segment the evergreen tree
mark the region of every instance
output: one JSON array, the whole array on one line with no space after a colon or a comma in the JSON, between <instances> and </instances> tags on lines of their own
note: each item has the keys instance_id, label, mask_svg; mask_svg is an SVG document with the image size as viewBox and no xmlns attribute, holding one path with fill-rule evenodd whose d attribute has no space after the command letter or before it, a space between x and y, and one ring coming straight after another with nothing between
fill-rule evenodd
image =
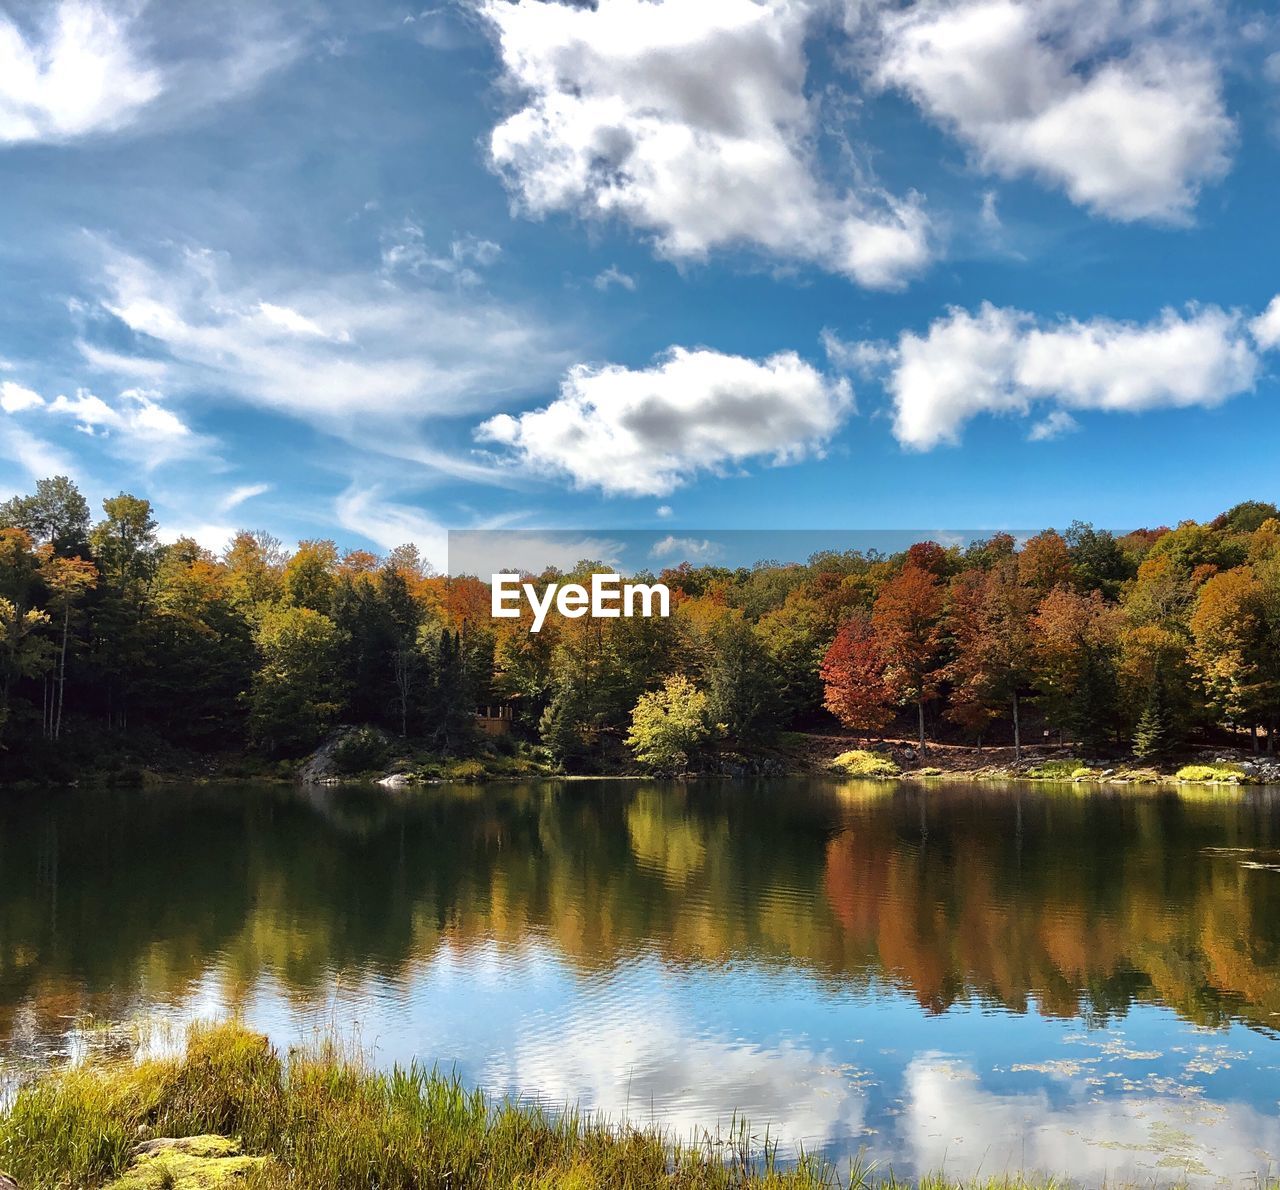
<instances>
[{"instance_id":1,"label":"evergreen tree","mask_svg":"<svg viewBox=\"0 0 1280 1190\"><path fill-rule=\"evenodd\" d=\"M1166 758L1176 746L1176 734L1166 684L1161 669L1156 669L1147 702L1137 724L1134 741L1134 751L1138 759L1145 761L1156 761Z\"/></svg>"}]
</instances>

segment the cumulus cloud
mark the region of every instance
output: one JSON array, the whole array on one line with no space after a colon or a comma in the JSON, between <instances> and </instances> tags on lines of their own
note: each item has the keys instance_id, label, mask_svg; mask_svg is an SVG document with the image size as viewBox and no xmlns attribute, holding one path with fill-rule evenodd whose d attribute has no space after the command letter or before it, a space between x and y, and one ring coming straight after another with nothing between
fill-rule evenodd
<instances>
[{"instance_id":1,"label":"cumulus cloud","mask_svg":"<svg viewBox=\"0 0 1280 1190\"><path fill-rule=\"evenodd\" d=\"M1034 175L1064 190L1074 203L1118 220L1187 221L1202 186L1226 173L1236 130L1224 107L1220 71L1205 50L1204 6L1191 0L1163 0L1153 4L1101 6L1081 0L923 0L907 7L886 8L880 13L873 75L881 85L905 90L921 109L971 146L981 167L1006 176Z\"/></svg>"},{"instance_id":2,"label":"cumulus cloud","mask_svg":"<svg viewBox=\"0 0 1280 1190\"><path fill-rule=\"evenodd\" d=\"M1272 299L1263 313L1250 322L1250 332L1258 346L1264 350L1269 350L1280 346L1280 295Z\"/></svg>"},{"instance_id":3,"label":"cumulus cloud","mask_svg":"<svg viewBox=\"0 0 1280 1190\"><path fill-rule=\"evenodd\" d=\"M245 3L214 6L173 3L152 8L94 0L58 0L25 25L0 12L0 145L30 142L66 142L90 135L116 132L146 119L170 121L255 87L265 76L296 56L300 44L296 26L264 6ZM165 42L171 55L163 61L151 55L153 45Z\"/></svg>"},{"instance_id":4,"label":"cumulus cloud","mask_svg":"<svg viewBox=\"0 0 1280 1190\"><path fill-rule=\"evenodd\" d=\"M703 260L712 250L745 246L780 260L811 262L873 288L894 288L925 266L931 255L928 220L915 196L896 197L866 179L854 179L841 191L820 180L814 141L817 120L805 90L807 62L803 44L815 9L803 0L702 0L696 5L648 0L604 0L588 5L483 0L480 9L494 30L507 86L524 104L494 129L490 142L492 161L522 208L533 216L566 210L587 218L615 217L653 235L659 254L674 261Z\"/></svg>"},{"instance_id":5,"label":"cumulus cloud","mask_svg":"<svg viewBox=\"0 0 1280 1190\"><path fill-rule=\"evenodd\" d=\"M134 334L134 354L98 351L92 358L108 372L129 375L137 363L173 391L214 390L348 434L373 424L411 427L432 416L473 411L552 379L564 366L565 356L550 346L551 332L538 320L484 299L464 300L423 287L405 288L380 277L356 275L243 278L228 258L206 250L187 250L161 266L117 250L104 249L100 306Z\"/></svg>"},{"instance_id":6,"label":"cumulus cloud","mask_svg":"<svg viewBox=\"0 0 1280 1190\"><path fill-rule=\"evenodd\" d=\"M1211 306L1166 311L1146 325L1105 319L1048 322L1021 311L984 304L974 313L953 308L922 335L904 331L894 348L880 348L888 366L886 385L894 401L894 433L905 446L926 450L943 443L956 443L967 421L983 413L1026 415L1037 402L1048 402L1060 411L1093 410L1120 412L1216 405L1255 386L1261 363L1248 338L1242 316ZM1043 438L1070 428L1067 419L1052 416L1032 437Z\"/></svg>"},{"instance_id":7,"label":"cumulus cloud","mask_svg":"<svg viewBox=\"0 0 1280 1190\"><path fill-rule=\"evenodd\" d=\"M29 388L12 381L5 381L0 384L0 408L6 413L15 413L44 406L44 400L40 395Z\"/></svg>"},{"instance_id":8,"label":"cumulus cloud","mask_svg":"<svg viewBox=\"0 0 1280 1190\"><path fill-rule=\"evenodd\" d=\"M701 470L717 471L762 456L782 465L820 451L853 405L848 381L829 379L793 352L781 353L759 361L703 349L674 348L647 369L580 364L569 371L555 400L546 407L514 416L503 414L484 422L477 431L479 439L510 448L521 462L533 470L569 476L578 488L597 487L608 494L666 495Z\"/></svg>"},{"instance_id":9,"label":"cumulus cloud","mask_svg":"<svg viewBox=\"0 0 1280 1190\"><path fill-rule=\"evenodd\" d=\"M97 3L66 0L50 12L42 27L30 37L12 20L0 14L0 143L71 138L88 132L117 129L162 93L161 73L140 58L131 41L127 22Z\"/></svg>"}]
</instances>

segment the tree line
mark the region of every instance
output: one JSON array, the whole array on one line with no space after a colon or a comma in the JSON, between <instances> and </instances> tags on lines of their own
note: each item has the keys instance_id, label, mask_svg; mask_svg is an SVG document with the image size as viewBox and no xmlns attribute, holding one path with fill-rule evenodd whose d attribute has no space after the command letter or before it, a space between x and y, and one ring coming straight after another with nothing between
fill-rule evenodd
<instances>
[{"instance_id":1,"label":"tree line","mask_svg":"<svg viewBox=\"0 0 1280 1190\"><path fill-rule=\"evenodd\" d=\"M299 756L312 748L336 722L368 723L445 755L466 755L476 747L476 708L502 703L511 708L516 734L565 769L607 768L634 759L655 770L685 767L704 749L754 745L784 730L841 726L867 736L907 730L918 738L1020 745L1047 732L1091 752L1130 748L1154 760L1194 739L1234 731L1272 752L1280 720L1280 513L1273 504L1246 501L1213 520L1117 535L1081 524L1019 540L1002 532L962 547L923 541L900 553L824 552L796 565L762 561L751 567L679 566L640 579L665 582L673 594L670 618L552 619L535 635L524 620L492 620L488 586L476 578L440 577L409 544L381 556L322 540L303 541L291 552L265 531L239 531L219 555L186 538L162 545L149 501L125 493L105 500L98 520L70 480L57 476L0 505L0 773L25 776L57 756L119 740L160 748ZM583 581L608 566L585 560L567 574L549 568L531 582Z\"/></svg>"}]
</instances>

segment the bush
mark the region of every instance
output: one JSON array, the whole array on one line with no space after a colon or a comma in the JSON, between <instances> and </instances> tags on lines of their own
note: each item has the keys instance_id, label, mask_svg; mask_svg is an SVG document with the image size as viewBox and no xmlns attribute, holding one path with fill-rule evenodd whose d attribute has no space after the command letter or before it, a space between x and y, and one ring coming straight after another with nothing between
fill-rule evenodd
<instances>
[{"instance_id":1,"label":"bush","mask_svg":"<svg viewBox=\"0 0 1280 1190\"><path fill-rule=\"evenodd\" d=\"M1049 780L1070 780L1083 768L1080 760L1072 758L1045 761L1027 770L1027 776L1032 779Z\"/></svg>"},{"instance_id":2,"label":"bush","mask_svg":"<svg viewBox=\"0 0 1280 1190\"><path fill-rule=\"evenodd\" d=\"M445 777L449 780L459 782L476 782L484 780L488 773L486 765L481 761L473 759L451 761L445 768Z\"/></svg>"},{"instance_id":3,"label":"bush","mask_svg":"<svg viewBox=\"0 0 1280 1190\"><path fill-rule=\"evenodd\" d=\"M1188 765L1178 770L1176 776L1179 781L1206 783L1210 782L1223 783L1245 783L1247 779L1243 769L1237 765L1225 763L1216 763L1212 764L1198 764Z\"/></svg>"},{"instance_id":4,"label":"bush","mask_svg":"<svg viewBox=\"0 0 1280 1190\"><path fill-rule=\"evenodd\" d=\"M1071 777L1076 780L1090 780L1099 778L1101 774L1101 770L1096 769L1086 766L1081 766L1074 769L1071 774Z\"/></svg>"},{"instance_id":5,"label":"bush","mask_svg":"<svg viewBox=\"0 0 1280 1190\"><path fill-rule=\"evenodd\" d=\"M870 778L887 778L901 775L901 769L893 759L887 756L866 750L856 749L845 752L831 761L830 767L849 777Z\"/></svg>"},{"instance_id":6,"label":"bush","mask_svg":"<svg viewBox=\"0 0 1280 1190\"><path fill-rule=\"evenodd\" d=\"M338 774L350 776L378 769L385 764L389 752L387 740L380 732L371 728L361 728L349 733L333 747L332 754L333 767Z\"/></svg>"}]
</instances>

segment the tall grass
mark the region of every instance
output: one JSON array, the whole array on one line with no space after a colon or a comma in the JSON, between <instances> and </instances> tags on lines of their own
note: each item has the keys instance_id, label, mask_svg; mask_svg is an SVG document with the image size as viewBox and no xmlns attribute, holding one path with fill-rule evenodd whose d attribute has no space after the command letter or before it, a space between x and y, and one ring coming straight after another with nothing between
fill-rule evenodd
<instances>
[{"instance_id":1,"label":"tall grass","mask_svg":"<svg viewBox=\"0 0 1280 1190\"><path fill-rule=\"evenodd\" d=\"M447 1076L415 1066L380 1073L332 1042L282 1057L262 1037L233 1024L193 1027L183 1057L139 1062L106 1059L42 1076L20 1089L0 1123L0 1164L27 1190L102 1186L124 1173L139 1142L152 1138L218 1134L239 1139L244 1151L276 1159L242 1183L251 1190L304 1187L310 1190L525 1187L570 1190L575 1187L804 1188L840 1185L832 1167L809 1158L782 1169L772 1146L757 1142L744 1124L695 1144L676 1143L656 1129L615 1126L575 1111L553 1113L526 1103L495 1101Z\"/></svg>"}]
</instances>

